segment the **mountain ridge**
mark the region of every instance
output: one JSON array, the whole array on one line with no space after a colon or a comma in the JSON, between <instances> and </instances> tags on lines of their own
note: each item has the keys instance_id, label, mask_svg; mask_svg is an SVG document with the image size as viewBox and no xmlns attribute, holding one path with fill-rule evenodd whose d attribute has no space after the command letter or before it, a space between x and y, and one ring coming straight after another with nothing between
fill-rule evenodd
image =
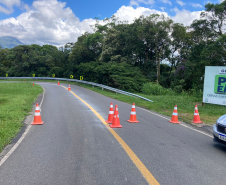
<instances>
[{"instance_id":1,"label":"mountain ridge","mask_svg":"<svg viewBox=\"0 0 226 185\"><path fill-rule=\"evenodd\" d=\"M1 37L0 38L0 45L2 48L2 49L6 48L10 49L16 46L20 45L24 45L24 43L23 43L16 38L16 37L7 36L3 36Z\"/></svg>"}]
</instances>

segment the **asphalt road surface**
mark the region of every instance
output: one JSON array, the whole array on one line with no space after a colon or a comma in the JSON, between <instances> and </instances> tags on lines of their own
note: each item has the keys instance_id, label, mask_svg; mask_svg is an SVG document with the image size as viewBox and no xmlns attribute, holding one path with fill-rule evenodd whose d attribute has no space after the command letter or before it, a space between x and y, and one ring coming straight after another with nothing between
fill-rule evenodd
<instances>
[{"instance_id":1,"label":"asphalt road surface","mask_svg":"<svg viewBox=\"0 0 226 185\"><path fill-rule=\"evenodd\" d=\"M131 105L103 96L99 94L75 85L71 85L71 90L94 109L100 116L95 115L93 111L72 93L66 90L67 84L58 85L53 83L38 82L45 90L45 97L41 109L42 120L46 123L42 125L33 125L22 142L18 147L0 167L0 185L109 185L141 185L150 183L146 177L151 174L158 184L167 185L226 185L226 148L220 145L213 143L211 135L195 131L182 125L169 123L164 117L159 116L136 106L136 111L138 123L128 123L126 120L130 118ZM120 121L123 128L112 129L117 133L117 137L121 139L127 144L129 149L124 149L117 139L109 130L109 126L102 123L99 117L102 117L107 120L110 102L118 105L119 111ZM131 150L144 166L137 162L136 158L131 157Z\"/></svg>"}]
</instances>

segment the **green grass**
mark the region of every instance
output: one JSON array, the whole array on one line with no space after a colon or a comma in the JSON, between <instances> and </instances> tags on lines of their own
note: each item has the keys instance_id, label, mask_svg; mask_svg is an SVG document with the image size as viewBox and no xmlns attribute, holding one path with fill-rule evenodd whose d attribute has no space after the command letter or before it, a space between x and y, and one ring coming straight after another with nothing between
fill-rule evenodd
<instances>
[{"instance_id":1,"label":"green grass","mask_svg":"<svg viewBox=\"0 0 226 185\"><path fill-rule=\"evenodd\" d=\"M42 86L36 85L33 87L32 83L0 83L0 153L4 147L5 146L11 142L11 141L21 129L23 125L23 123L22 122L32 109L32 104L36 99L39 94L43 92Z\"/></svg>"},{"instance_id":2,"label":"green grass","mask_svg":"<svg viewBox=\"0 0 226 185\"><path fill-rule=\"evenodd\" d=\"M178 112L178 116L179 120L187 123L191 123L193 121L195 105L197 105L201 121L208 125L214 125L217 119L224 114L226 114L225 110L225 106L219 105L209 104L205 104L202 108L202 98L197 98L184 93L182 94L184 95L173 95L175 96L169 95L147 95L140 93L136 93L139 95L154 101L155 102L150 102L137 98L115 93L107 90L105 88L102 92L102 89L98 87L93 87L89 85L86 85L78 83L77 85L79 85L86 88L94 91L106 96L125 102L130 103L130 104L134 103L138 106L142 107L149 110L157 112L163 115L170 116L171 118L174 108L174 106L177 105Z\"/></svg>"},{"instance_id":3,"label":"green grass","mask_svg":"<svg viewBox=\"0 0 226 185\"><path fill-rule=\"evenodd\" d=\"M198 109L200 117L203 122L208 125L214 125L216 121L221 115L226 114L225 110L225 106L222 105L206 104L202 107L202 98L197 98L187 94L188 93L182 93L178 95L147 95L140 93L136 93L139 95L147 98L155 102L148 102L144 100L137 98L115 93L107 90L106 89L102 91L102 89L98 87L94 87L94 88L90 85L72 82L69 84L75 84L86 88L106 96L131 104L134 103L138 106L142 107L149 110L157 112L163 115L169 116L171 117L173 112L174 106L177 105L178 110L178 114L179 120L187 123L191 123L193 119L194 115L194 111L195 105L198 105ZM56 82L58 81L52 80L44 80L51 82ZM65 81L60 81L60 83L70 83Z\"/></svg>"}]
</instances>

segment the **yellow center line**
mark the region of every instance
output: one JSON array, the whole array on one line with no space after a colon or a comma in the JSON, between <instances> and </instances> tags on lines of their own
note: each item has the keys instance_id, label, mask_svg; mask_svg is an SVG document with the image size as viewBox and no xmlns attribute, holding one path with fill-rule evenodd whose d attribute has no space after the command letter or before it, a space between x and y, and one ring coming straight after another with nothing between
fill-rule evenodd
<instances>
[{"instance_id":1,"label":"yellow center line","mask_svg":"<svg viewBox=\"0 0 226 185\"><path fill-rule=\"evenodd\" d=\"M89 107L92 111L101 121L108 129L115 138L121 145L130 158L136 166L147 181L149 184L154 185L159 185L159 183L150 172L146 167L136 155L132 150L124 141L110 126L106 123L104 119L98 112L82 99L75 94L74 92L70 91L75 97L82 101L85 105ZM66 89L68 89L67 88L61 85L63 87Z\"/></svg>"}]
</instances>

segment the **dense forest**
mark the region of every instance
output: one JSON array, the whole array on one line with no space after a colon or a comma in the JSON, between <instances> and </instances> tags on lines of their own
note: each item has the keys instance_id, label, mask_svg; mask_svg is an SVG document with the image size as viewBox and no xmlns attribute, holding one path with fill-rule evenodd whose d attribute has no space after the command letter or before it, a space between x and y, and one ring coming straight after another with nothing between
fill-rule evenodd
<instances>
[{"instance_id":1,"label":"dense forest","mask_svg":"<svg viewBox=\"0 0 226 185\"><path fill-rule=\"evenodd\" d=\"M136 19L131 23L118 21L117 17L106 18L103 25L100 20L96 19L96 24L92 26L94 33L87 32L80 36L75 43L68 43L63 47L58 48L51 45L46 45L40 46L35 44L31 45L23 45L17 46L11 49L0 49L0 76L5 76L7 74L12 77L21 77L32 76L33 72L38 77L47 77L53 74L57 77L69 78L72 74L77 80L81 75L86 80L133 92L140 92L144 83L155 82L166 88L170 88L177 92L192 90L202 90L204 78L205 66L226 66L226 0L218 4L213 4L209 3L205 5L205 10L200 15L200 19L193 21L191 25L186 27L182 24L174 23L170 18L163 15L153 14L147 17L142 16Z\"/></svg>"}]
</instances>

